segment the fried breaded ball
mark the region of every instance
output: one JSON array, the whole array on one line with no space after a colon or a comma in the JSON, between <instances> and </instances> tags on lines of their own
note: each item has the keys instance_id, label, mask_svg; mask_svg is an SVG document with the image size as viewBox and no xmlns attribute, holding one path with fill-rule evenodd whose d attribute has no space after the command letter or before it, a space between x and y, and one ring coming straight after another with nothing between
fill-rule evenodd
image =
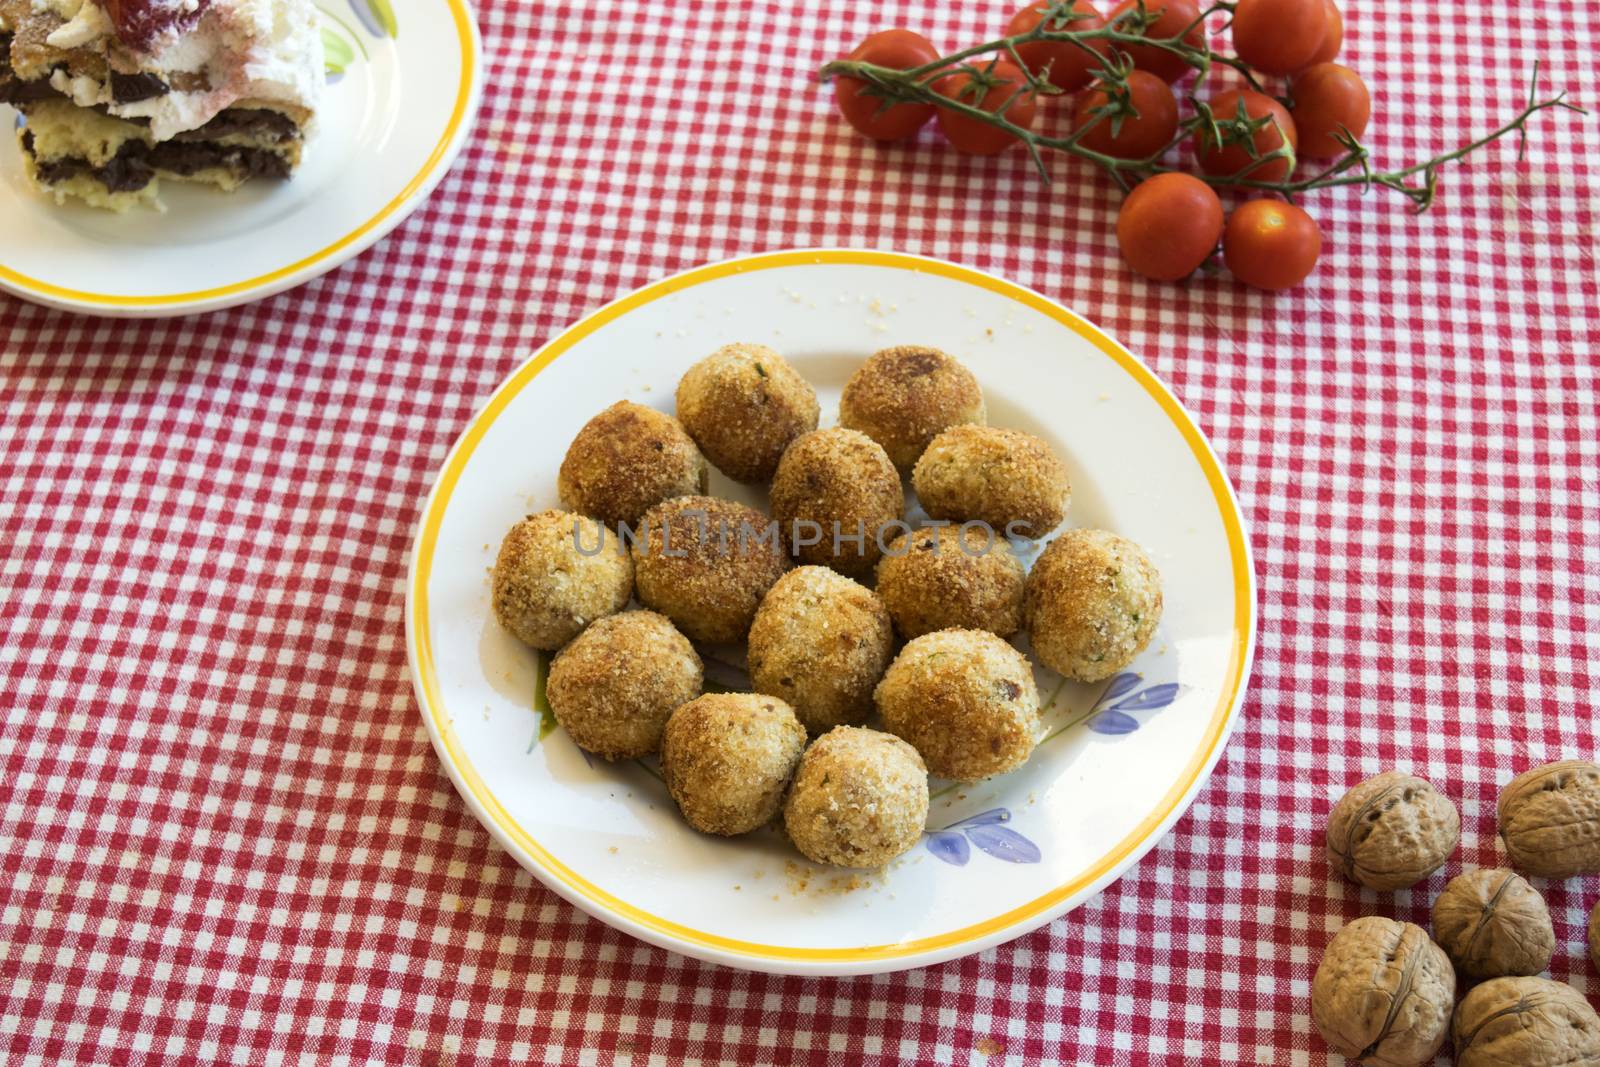
<instances>
[{"instance_id":1,"label":"fried breaded ball","mask_svg":"<svg viewBox=\"0 0 1600 1067\"><path fill-rule=\"evenodd\" d=\"M1101 681L1127 666L1151 641L1162 613L1161 576L1137 544L1102 530L1070 530L1061 534L1037 559L1027 581L1024 610L1033 649L1044 664L1068 678L1083 682Z\"/></svg>"},{"instance_id":2,"label":"fried breaded ball","mask_svg":"<svg viewBox=\"0 0 1600 1067\"><path fill-rule=\"evenodd\" d=\"M711 462L732 480L749 483L770 480L785 449L795 438L818 427L819 407L814 390L783 357L764 345L740 343L726 345L692 366L681 378L675 395L678 419Z\"/></svg>"},{"instance_id":3,"label":"fried breaded ball","mask_svg":"<svg viewBox=\"0 0 1600 1067\"><path fill-rule=\"evenodd\" d=\"M581 748L607 760L636 759L659 752L664 725L673 711L701 694L704 667L692 645L665 616L646 610L626 611L597 621L562 649L551 664L547 680L547 699L558 722Z\"/></svg>"},{"instance_id":4,"label":"fried breaded ball","mask_svg":"<svg viewBox=\"0 0 1600 1067\"><path fill-rule=\"evenodd\" d=\"M873 690L893 656L893 632L888 611L874 592L828 568L804 565L779 579L762 601L749 632L748 667L754 690L781 697L792 706L803 725L814 736L842 723L860 723L871 711Z\"/></svg>"},{"instance_id":5,"label":"fried breaded ball","mask_svg":"<svg viewBox=\"0 0 1600 1067\"><path fill-rule=\"evenodd\" d=\"M929 805L927 771L921 756L903 740L880 731L840 725L813 742L802 758L784 807L785 828L798 850L812 861L845 867L866 868L879 867L914 847L924 831Z\"/></svg>"},{"instance_id":6,"label":"fried breaded ball","mask_svg":"<svg viewBox=\"0 0 1600 1067\"><path fill-rule=\"evenodd\" d=\"M547 510L527 517L512 527L501 544L492 577L492 603L495 616L515 637L534 648L552 652L568 642L593 621L621 610L633 594L634 566L620 539L589 518L561 510Z\"/></svg>"},{"instance_id":7,"label":"fried breaded ball","mask_svg":"<svg viewBox=\"0 0 1600 1067\"><path fill-rule=\"evenodd\" d=\"M651 505L676 497L707 492L708 467L696 444L674 417L623 399L604 410L587 422L572 441L558 471L558 493L564 506L613 526L619 523L634 524Z\"/></svg>"},{"instance_id":8,"label":"fried breaded ball","mask_svg":"<svg viewBox=\"0 0 1600 1067\"><path fill-rule=\"evenodd\" d=\"M929 515L937 519L987 522L998 534L1039 538L1061 523L1070 499L1070 483L1065 466L1043 439L1020 431L979 425L964 425L948 429L934 438L915 466L912 479L917 496Z\"/></svg>"},{"instance_id":9,"label":"fried breaded ball","mask_svg":"<svg viewBox=\"0 0 1600 1067\"><path fill-rule=\"evenodd\" d=\"M676 709L666 724L661 753L663 774L670 793L690 826L705 833L730 836L744 833L769 823L780 809L786 789L805 748L806 733L788 704L775 697L758 694L725 693L704 695Z\"/></svg>"},{"instance_id":10,"label":"fried breaded ball","mask_svg":"<svg viewBox=\"0 0 1600 1067\"><path fill-rule=\"evenodd\" d=\"M934 437L954 425L986 422L983 394L975 377L954 358L937 349L921 346L898 346L876 352L849 378L840 401L840 425L861 431L881 444L900 473L909 475L917 461Z\"/></svg>"},{"instance_id":11,"label":"fried breaded ball","mask_svg":"<svg viewBox=\"0 0 1600 1067\"><path fill-rule=\"evenodd\" d=\"M934 775L969 782L1014 770L1025 762L1033 750L1038 723L1039 702L1031 666L1021 652L990 632L966 629L951 629L923 635L906 644L877 687L874 700L888 730L911 743Z\"/></svg>"},{"instance_id":12,"label":"fried breaded ball","mask_svg":"<svg viewBox=\"0 0 1600 1067\"><path fill-rule=\"evenodd\" d=\"M894 539L878 565L876 591L887 607L901 636L908 639L943 629L958 628L985 630L1006 638L1021 628L1025 572L1006 539L975 527L941 526L920 529Z\"/></svg>"},{"instance_id":13,"label":"fried breaded ball","mask_svg":"<svg viewBox=\"0 0 1600 1067\"><path fill-rule=\"evenodd\" d=\"M899 476L883 449L865 434L839 427L806 433L791 444L780 461L771 486L771 507L795 556L803 563L829 566L852 578L868 578L882 553L879 538L885 525L899 519L904 509L904 494Z\"/></svg>"},{"instance_id":14,"label":"fried breaded ball","mask_svg":"<svg viewBox=\"0 0 1600 1067\"><path fill-rule=\"evenodd\" d=\"M684 496L656 505L645 513L638 528L639 539L632 547L639 601L669 617L691 639L715 643L742 642L763 596L790 566L778 531L767 515L742 503L704 496Z\"/></svg>"}]
</instances>

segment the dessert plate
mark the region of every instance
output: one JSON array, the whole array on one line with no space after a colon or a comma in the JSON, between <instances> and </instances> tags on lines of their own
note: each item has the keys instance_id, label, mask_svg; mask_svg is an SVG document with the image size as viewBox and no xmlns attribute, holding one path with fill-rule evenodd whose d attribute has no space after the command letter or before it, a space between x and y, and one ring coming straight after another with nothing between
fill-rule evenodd
<instances>
[{"instance_id":1,"label":"dessert plate","mask_svg":"<svg viewBox=\"0 0 1600 1067\"><path fill-rule=\"evenodd\" d=\"M416 691L434 747L469 808L511 854L554 891L601 920L656 945L732 966L795 974L873 973L933 963L984 949L1032 930L1093 896L1152 848L1193 800L1233 730L1249 672L1255 632L1254 579L1243 521L1229 483L1204 437L1163 384L1137 359L1085 319L1028 289L957 265L908 255L854 250L806 250L759 255L701 268L655 283L589 315L544 346L490 397L447 459L423 511L408 578L407 640ZM622 397L670 411L677 379L694 361L733 339L777 348L818 390L823 426L835 424L839 394L850 373L874 350L898 343L934 344L961 359L983 384L991 423L1041 434L1063 455L1074 481L1067 525L1108 527L1141 543L1162 572L1166 608L1155 641L1125 672L1097 685L1068 684L1040 668L1043 740L1023 769L968 787L935 782L927 833L915 848L880 872L852 872L810 864L772 827L734 840L701 836L682 822L653 764L591 761L538 709L545 659L513 640L492 618L488 575L504 532L527 512L557 505L556 470L573 435L590 416ZM737 652L711 649L707 676L738 689ZM712 492L765 506L765 489L738 486L713 473Z\"/></svg>"},{"instance_id":2,"label":"dessert plate","mask_svg":"<svg viewBox=\"0 0 1600 1067\"><path fill-rule=\"evenodd\" d=\"M9 127L0 141L0 288L42 304L115 316L168 316L223 308L269 296L319 276L366 249L406 218L441 180L463 145L478 107L481 85L480 39L467 0L317 0L330 66L318 127L298 174L285 182L253 181L234 193L164 182L161 195L167 211L135 210L119 215L71 201L61 206L31 187ZM0 121L12 123L16 113L0 106Z\"/></svg>"}]
</instances>

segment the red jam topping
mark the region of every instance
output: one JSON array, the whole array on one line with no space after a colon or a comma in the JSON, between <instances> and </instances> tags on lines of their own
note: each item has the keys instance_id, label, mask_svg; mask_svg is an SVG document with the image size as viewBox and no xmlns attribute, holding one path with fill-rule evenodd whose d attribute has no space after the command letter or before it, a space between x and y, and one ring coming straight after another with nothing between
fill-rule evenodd
<instances>
[{"instance_id":1,"label":"red jam topping","mask_svg":"<svg viewBox=\"0 0 1600 1067\"><path fill-rule=\"evenodd\" d=\"M170 31L185 32L196 23L209 0L200 0L192 10L187 10L180 0L101 0L111 18L118 38L126 46L142 51L149 51L156 40Z\"/></svg>"}]
</instances>

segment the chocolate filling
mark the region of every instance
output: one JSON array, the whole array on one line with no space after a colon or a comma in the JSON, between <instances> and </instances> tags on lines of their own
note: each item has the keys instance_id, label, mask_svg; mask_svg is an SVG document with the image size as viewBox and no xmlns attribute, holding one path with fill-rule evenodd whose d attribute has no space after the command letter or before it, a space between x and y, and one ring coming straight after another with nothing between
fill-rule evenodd
<instances>
[{"instance_id":1,"label":"chocolate filling","mask_svg":"<svg viewBox=\"0 0 1600 1067\"><path fill-rule=\"evenodd\" d=\"M11 65L10 57L12 34L0 35L0 103L18 104L41 100L67 97L52 86L47 77L25 82L17 77ZM112 71L109 76L113 101L119 104L132 103L164 95L170 91L168 84L160 77L151 73L124 74Z\"/></svg>"},{"instance_id":2,"label":"chocolate filling","mask_svg":"<svg viewBox=\"0 0 1600 1067\"><path fill-rule=\"evenodd\" d=\"M61 96L46 80L27 82L17 77L12 67L10 57L13 34L0 34L0 103L17 104Z\"/></svg>"},{"instance_id":3,"label":"chocolate filling","mask_svg":"<svg viewBox=\"0 0 1600 1067\"><path fill-rule=\"evenodd\" d=\"M45 81L25 82L16 78L9 68L0 69L0 103L15 105L56 98L62 95Z\"/></svg>"},{"instance_id":4,"label":"chocolate filling","mask_svg":"<svg viewBox=\"0 0 1600 1067\"><path fill-rule=\"evenodd\" d=\"M180 141L208 140L231 135L255 136L273 143L283 143L299 138L299 128L291 118L283 113L268 109L232 108L220 112L204 125L196 129L179 133L172 139ZM0 69L0 104L18 105L47 100L66 98L45 81L23 82L15 79L8 69ZM147 118L116 116L124 121L143 126L150 125ZM91 109L102 114L109 113L103 105Z\"/></svg>"},{"instance_id":5,"label":"chocolate filling","mask_svg":"<svg viewBox=\"0 0 1600 1067\"><path fill-rule=\"evenodd\" d=\"M0 103L20 104L39 100L67 97L50 85L48 77L25 82L17 77L10 63L10 46L12 35L0 33ZM126 73L110 71L109 80L113 101L118 104L129 104L166 95L173 89L161 76L150 72ZM180 72L175 76L182 88L193 88L184 84L185 77L192 82L197 76Z\"/></svg>"},{"instance_id":6,"label":"chocolate filling","mask_svg":"<svg viewBox=\"0 0 1600 1067\"><path fill-rule=\"evenodd\" d=\"M248 135L280 144L299 138L299 128L291 118L281 112L268 109L235 108L223 110L204 125L194 130L179 133L171 140L179 142L201 141L233 135Z\"/></svg>"},{"instance_id":7,"label":"chocolate filling","mask_svg":"<svg viewBox=\"0 0 1600 1067\"><path fill-rule=\"evenodd\" d=\"M130 143L124 145L114 157L102 166L96 167L83 159L63 159L37 163L36 168L41 181L48 184L64 181L80 174L88 174L100 182L111 192L132 192L144 188L155 175L137 150L146 147L141 144ZM21 141L23 149L30 157L34 154L33 136L30 132L24 130Z\"/></svg>"},{"instance_id":8,"label":"chocolate filling","mask_svg":"<svg viewBox=\"0 0 1600 1067\"><path fill-rule=\"evenodd\" d=\"M125 74L112 71L110 75L110 83L114 102L121 104L131 103L166 95L170 90L168 84L160 77L152 73L143 73Z\"/></svg>"},{"instance_id":9,"label":"chocolate filling","mask_svg":"<svg viewBox=\"0 0 1600 1067\"><path fill-rule=\"evenodd\" d=\"M112 159L98 167L84 159L68 158L37 163L39 179L47 184L63 181L79 175L87 175L101 183L111 192L134 192L144 188L154 177L157 169L187 177L205 169L222 167L241 177L288 177L289 161L274 153L263 149L203 143L166 142L152 146L137 142L127 142ZM21 139L24 150L31 156L34 150L32 134L25 130Z\"/></svg>"},{"instance_id":10,"label":"chocolate filling","mask_svg":"<svg viewBox=\"0 0 1600 1067\"><path fill-rule=\"evenodd\" d=\"M159 169L186 176L208 168L221 166L241 177L287 178L290 170L288 162L283 156L263 149L202 143L166 142L150 147L148 158L151 165Z\"/></svg>"}]
</instances>

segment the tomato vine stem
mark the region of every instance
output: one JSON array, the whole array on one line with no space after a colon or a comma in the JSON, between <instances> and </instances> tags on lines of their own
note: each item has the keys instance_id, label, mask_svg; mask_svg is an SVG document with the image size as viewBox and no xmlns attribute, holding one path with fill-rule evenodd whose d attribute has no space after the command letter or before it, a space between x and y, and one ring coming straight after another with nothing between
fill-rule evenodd
<instances>
[{"instance_id":1,"label":"tomato vine stem","mask_svg":"<svg viewBox=\"0 0 1600 1067\"><path fill-rule=\"evenodd\" d=\"M1542 99L1538 91L1539 63L1535 63L1528 98L1518 113L1492 131L1453 150L1390 172L1374 170L1369 150L1343 128L1334 135L1345 152L1311 177L1270 181L1248 177L1274 159L1287 158L1291 175L1296 161L1288 143L1265 153L1255 147L1255 133L1273 118L1251 119L1241 104L1235 115L1219 116L1190 89L1185 95L1195 115L1182 121L1173 140L1150 156L1126 160L1083 145L1082 136L1100 122L1112 121L1114 131L1124 117L1137 116L1128 98L1128 74L1133 68L1126 52L1115 46L1140 44L1176 54L1197 72L1196 88L1216 65L1238 71L1255 91L1266 92L1251 70L1236 57L1216 52L1204 41L1197 48L1185 39L1213 14L1234 12L1234 2L1220 0L1208 7L1178 33L1168 37L1149 37L1146 32L1156 21L1143 0L1108 23L1092 29L1071 29L1073 23L1088 17L1074 10L1075 0L1050 0L1037 24L1029 30L966 48L923 65L903 70L850 59L834 60L819 70L821 80L850 76L864 83L867 92L882 99L882 109L903 103L932 104L1007 132L1024 145L1043 180L1052 182L1043 152L1054 151L1084 159L1103 169L1125 192L1144 177L1183 169L1162 161L1178 145L1199 130L1203 140L1217 146L1240 145L1252 160L1245 169L1232 175L1194 175L1207 184L1280 194L1288 198L1318 189L1356 185L1389 189L1408 198L1417 212L1428 209L1436 199L1440 168L1512 133L1519 134L1519 159L1526 145L1528 122L1539 113L1553 108L1587 115L1584 109L1568 101L1564 90ZM1018 46L1040 41L1070 43L1101 58L1095 86L1105 91L1111 103L1096 110L1089 123L1065 136L1042 135L1009 119L1010 105L1024 94L1061 95L1063 91L1048 80L1049 69L1031 73L1021 61ZM1003 55L1022 70L1026 82L994 111L938 92L940 79L965 72L979 90L999 84L993 67ZM966 93L981 103L984 93ZM1110 45L1106 55L1094 45Z\"/></svg>"}]
</instances>

